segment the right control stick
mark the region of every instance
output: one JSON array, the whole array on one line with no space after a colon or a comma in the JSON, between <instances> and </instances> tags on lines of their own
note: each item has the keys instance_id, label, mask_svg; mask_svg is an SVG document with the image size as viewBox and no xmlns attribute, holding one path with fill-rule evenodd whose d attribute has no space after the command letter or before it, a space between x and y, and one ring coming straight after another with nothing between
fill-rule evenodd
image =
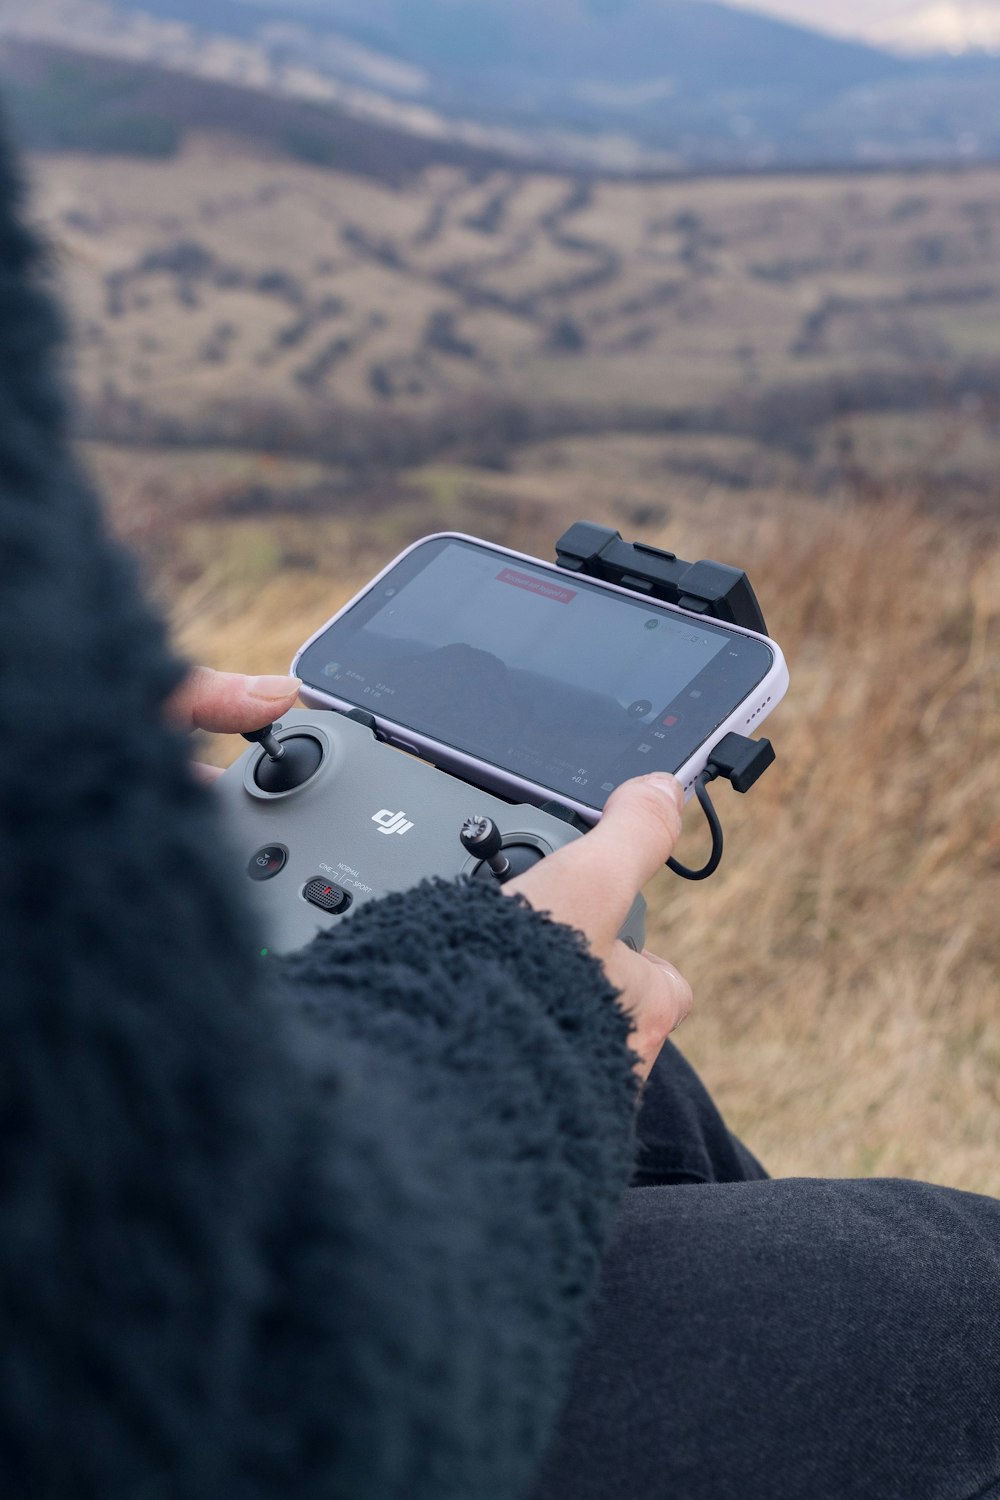
<instances>
[{"instance_id":1,"label":"right control stick","mask_svg":"<svg viewBox=\"0 0 1000 1500\"><path fill-rule=\"evenodd\" d=\"M460 835L461 843L468 853L485 862L497 879L503 880L511 871L510 861L502 852L503 837L493 819L483 816L474 816L466 820Z\"/></svg>"},{"instance_id":2,"label":"right control stick","mask_svg":"<svg viewBox=\"0 0 1000 1500\"><path fill-rule=\"evenodd\" d=\"M494 878L502 882L522 874L545 857L546 849L529 836L517 835L506 842L494 820L482 815L465 820L460 836L463 848L480 862L473 873L476 878Z\"/></svg>"}]
</instances>

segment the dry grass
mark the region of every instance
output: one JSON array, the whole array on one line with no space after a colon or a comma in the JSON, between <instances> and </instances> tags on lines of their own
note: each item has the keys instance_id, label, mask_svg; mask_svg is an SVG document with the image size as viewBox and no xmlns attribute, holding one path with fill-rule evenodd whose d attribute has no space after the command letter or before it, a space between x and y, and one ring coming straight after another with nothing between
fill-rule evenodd
<instances>
[{"instance_id":1,"label":"dry grass","mask_svg":"<svg viewBox=\"0 0 1000 1500\"><path fill-rule=\"evenodd\" d=\"M695 888L665 874L651 893L651 941L691 976L699 1003L682 1039L736 1127L778 1174L916 1176L1000 1194L1000 679L1000 540L984 526L926 517L901 500L826 508L788 495L734 509L731 495L707 491L672 499L669 525L642 531L687 556L721 556L747 565L792 668L792 692L768 726L780 761L747 799L719 791L730 851L718 877ZM402 499L325 518L186 523L159 537L155 527L138 535L191 657L245 669L282 671L302 638L407 539L447 524L546 555L563 524L582 512L621 525L622 472L631 509L663 489L649 450L601 443L525 454L516 473L494 476L440 470L408 478ZM685 847L692 860L704 845L700 819L691 811ZM234 750L225 743L208 751L223 762Z\"/></svg>"},{"instance_id":2,"label":"dry grass","mask_svg":"<svg viewBox=\"0 0 1000 1500\"><path fill-rule=\"evenodd\" d=\"M1000 1192L1000 685L997 664L1000 552L995 540L916 516L901 505L845 513L807 511L757 526L754 575L790 655L794 690L770 726L781 762L741 807L731 795L723 801L734 856L705 893L662 882L653 933L693 977L701 1004L684 1044L724 1101L732 1121L780 1174L921 1176L981 1191Z\"/></svg>"}]
</instances>

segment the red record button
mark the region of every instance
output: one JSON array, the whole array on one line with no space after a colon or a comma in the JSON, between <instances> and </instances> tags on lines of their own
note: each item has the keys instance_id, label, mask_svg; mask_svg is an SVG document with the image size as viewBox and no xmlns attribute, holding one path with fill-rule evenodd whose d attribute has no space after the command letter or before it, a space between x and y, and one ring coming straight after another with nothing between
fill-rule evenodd
<instances>
[{"instance_id":1,"label":"red record button","mask_svg":"<svg viewBox=\"0 0 1000 1500\"><path fill-rule=\"evenodd\" d=\"M288 851L284 846L274 845L261 848L248 861L247 872L251 879L258 881L268 880L280 872L284 867L288 858Z\"/></svg>"}]
</instances>

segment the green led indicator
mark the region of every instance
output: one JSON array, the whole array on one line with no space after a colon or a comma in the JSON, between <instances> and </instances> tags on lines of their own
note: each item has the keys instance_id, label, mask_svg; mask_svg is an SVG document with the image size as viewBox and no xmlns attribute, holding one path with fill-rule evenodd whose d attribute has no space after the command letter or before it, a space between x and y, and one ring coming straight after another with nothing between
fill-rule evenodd
<instances>
[{"instance_id":1,"label":"green led indicator","mask_svg":"<svg viewBox=\"0 0 1000 1500\"><path fill-rule=\"evenodd\" d=\"M269 949L265 947L260 950L260 956L265 957L269 955Z\"/></svg>"}]
</instances>

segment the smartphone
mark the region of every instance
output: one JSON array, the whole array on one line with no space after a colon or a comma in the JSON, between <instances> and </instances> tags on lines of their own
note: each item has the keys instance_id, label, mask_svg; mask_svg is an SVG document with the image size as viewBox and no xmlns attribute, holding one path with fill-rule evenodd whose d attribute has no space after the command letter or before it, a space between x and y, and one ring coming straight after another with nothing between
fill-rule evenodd
<instances>
[{"instance_id":1,"label":"smartphone","mask_svg":"<svg viewBox=\"0 0 1000 1500\"><path fill-rule=\"evenodd\" d=\"M385 740L493 793L538 805L555 802L594 824L610 794L622 781L657 770L672 771L690 793L714 746L727 732L751 733L784 696L789 677L780 648L767 637L655 601L461 533L425 537L405 550L301 647L291 667L303 682L302 699L312 707L367 710Z\"/></svg>"}]
</instances>

